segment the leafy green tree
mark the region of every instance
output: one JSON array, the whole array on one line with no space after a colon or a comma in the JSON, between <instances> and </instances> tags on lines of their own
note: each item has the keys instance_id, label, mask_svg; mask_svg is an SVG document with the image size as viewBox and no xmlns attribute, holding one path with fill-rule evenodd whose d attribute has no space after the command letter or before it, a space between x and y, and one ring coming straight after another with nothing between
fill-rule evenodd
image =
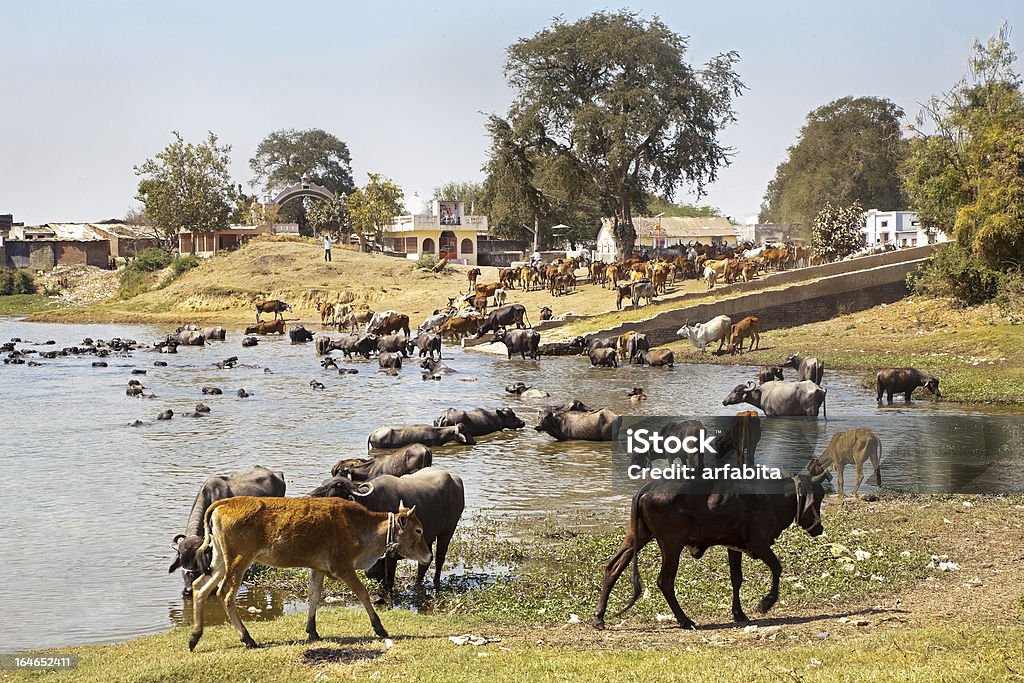
<instances>
[{"instance_id":1,"label":"leafy green tree","mask_svg":"<svg viewBox=\"0 0 1024 683\"><path fill-rule=\"evenodd\" d=\"M488 199L483 184L478 182L451 181L434 188L433 195L433 200L450 201L460 201L464 203L466 213L472 212L477 215L487 215Z\"/></svg>"},{"instance_id":2,"label":"leafy green tree","mask_svg":"<svg viewBox=\"0 0 1024 683\"><path fill-rule=\"evenodd\" d=\"M811 236L813 249L829 262L841 259L851 254L864 246L864 236L862 230L865 218L865 210L856 200L851 206L837 206L827 201L815 218Z\"/></svg>"},{"instance_id":3,"label":"leafy green tree","mask_svg":"<svg viewBox=\"0 0 1024 683\"><path fill-rule=\"evenodd\" d=\"M614 236L622 253L631 253L636 237L632 219L634 209L643 209L645 192L660 191L670 196L682 185L690 184L699 196L730 158L730 151L718 139L719 130L736 119L731 104L744 88L734 70L739 56L733 51L716 56L700 70L686 62L687 39L673 32L657 18L646 20L633 12L615 12L598 12L570 24L558 17L549 27L510 46L504 73L516 95L505 119L492 114L487 125L492 139L491 160L512 161L512 166L495 170L509 194L522 194L528 205L520 210L536 221L547 203L572 204L577 191L614 221ZM543 173L555 159L572 173L557 185L570 193L548 192L553 198L544 198Z\"/></svg>"},{"instance_id":4,"label":"leafy green tree","mask_svg":"<svg viewBox=\"0 0 1024 683\"><path fill-rule=\"evenodd\" d=\"M1001 270L1020 266L1024 248L1024 99L1021 76L1015 69L1016 56L1009 44L1010 29L1004 22L996 34L984 42L975 40L967 74L947 92L929 99L917 117L909 156L903 167L905 182L911 203L925 225L933 225L953 234L959 246L989 267Z\"/></svg>"},{"instance_id":5,"label":"leafy green tree","mask_svg":"<svg viewBox=\"0 0 1024 683\"><path fill-rule=\"evenodd\" d=\"M401 188L391 180L377 173L368 173L368 183L354 191L346 197L346 203L351 222L352 229L360 235L361 242L364 233L373 232L379 241L383 228L396 216L401 213L404 194Z\"/></svg>"},{"instance_id":6,"label":"leafy green tree","mask_svg":"<svg viewBox=\"0 0 1024 683\"><path fill-rule=\"evenodd\" d=\"M203 232L215 231L227 227L235 200L236 190L228 171L231 147L227 145L219 145L217 136L210 131L205 141L198 143L185 142L181 135L175 131L172 142L162 151L135 168L135 173L141 177L138 187L137 200L142 203L147 220L158 232L168 250L172 248L180 231Z\"/></svg>"},{"instance_id":7,"label":"leafy green tree","mask_svg":"<svg viewBox=\"0 0 1024 683\"><path fill-rule=\"evenodd\" d=\"M255 153L249 164L254 174L254 183L260 185L267 194L275 194L285 188L300 182L303 177L308 177L313 182L326 188L336 195L347 195L355 188L351 172L351 155L347 144L332 134L320 129L301 130L288 129L272 132L258 145ZM282 208L282 220L294 220L304 232L308 224L306 211L314 200L291 201Z\"/></svg>"},{"instance_id":8,"label":"leafy green tree","mask_svg":"<svg viewBox=\"0 0 1024 683\"><path fill-rule=\"evenodd\" d=\"M796 144L789 148L787 158L777 168L775 176L768 185L759 217L760 222L778 223L807 229L827 203L846 206L857 200L864 206L888 210L903 209L906 204L901 189L899 165L907 152L901 129L902 109L889 100L876 97L842 97L810 112Z\"/></svg>"},{"instance_id":9,"label":"leafy green tree","mask_svg":"<svg viewBox=\"0 0 1024 683\"><path fill-rule=\"evenodd\" d=\"M336 195L334 199L321 199L311 202L307 211L307 216L312 227L319 231L325 230L333 232L340 232L346 240L352 232L348 206L348 198Z\"/></svg>"},{"instance_id":10,"label":"leafy green tree","mask_svg":"<svg viewBox=\"0 0 1024 683\"><path fill-rule=\"evenodd\" d=\"M652 196L647 199L646 204L648 214L654 216L660 214L669 217L695 217L699 218L718 217L722 215L718 208L708 205L697 206L692 204L676 204L663 197Z\"/></svg>"}]
</instances>

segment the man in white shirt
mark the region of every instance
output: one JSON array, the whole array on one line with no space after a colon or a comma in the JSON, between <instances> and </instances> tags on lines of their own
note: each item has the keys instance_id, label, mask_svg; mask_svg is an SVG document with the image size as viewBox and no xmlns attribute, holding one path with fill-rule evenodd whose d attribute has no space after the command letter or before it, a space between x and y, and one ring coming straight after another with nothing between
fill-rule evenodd
<instances>
[{"instance_id":1,"label":"man in white shirt","mask_svg":"<svg viewBox=\"0 0 1024 683\"><path fill-rule=\"evenodd\" d=\"M325 262L332 262L331 253L331 249L332 241L329 233L324 233L324 258Z\"/></svg>"}]
</instances>

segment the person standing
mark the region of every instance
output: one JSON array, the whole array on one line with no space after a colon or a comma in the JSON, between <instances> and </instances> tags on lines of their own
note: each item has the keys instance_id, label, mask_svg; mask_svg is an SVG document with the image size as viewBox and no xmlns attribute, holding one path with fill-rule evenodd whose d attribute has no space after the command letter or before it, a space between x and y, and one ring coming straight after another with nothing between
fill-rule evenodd
<instances>
[{"instance_id":1,"label":"person standing","mask_svg":"<svg viewBox=\"0 0 1024 683\"><path fill-rule=\"evenodd\" d=\"M332 262L331 249L332 241L329 233L324 233L324 258L325 262Z\"/></svg>"}]
</instances>

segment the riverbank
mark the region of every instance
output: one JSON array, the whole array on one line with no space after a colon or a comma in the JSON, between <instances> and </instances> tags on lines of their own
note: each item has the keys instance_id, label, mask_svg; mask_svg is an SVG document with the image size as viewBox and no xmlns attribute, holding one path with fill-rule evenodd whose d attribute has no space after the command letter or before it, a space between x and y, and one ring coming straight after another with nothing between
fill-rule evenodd
<instances>
[{"instance_id":1,"label":"riverbank","mask_svg":"<svg viewBox=\"0 0 1024 683\"><path fill-rule=\"evenodd\" d=\"M735 627L728 617L729 580L725 553L718 547L700 561L684 558L676 588L681 603L702 629L682 632L660 615L670 612L654 583L658 553L650 546L640 555L645 594L625 619L609 619L606 632L589 627L605 561L622 539L625 510L602 516L482 517L457 535L449 565L504 565L509 574L481 587L449 593L421 605L419 614L397 609L381 613L393 643L372 638L363 610L321 608L319 624L326 641L310 645L302 641L304 613L248 625L263 649L245 651L230 626L209 627L195 654L187 654L185 627L115 645L60 649L81 656L79 671L46 675L48 680L298 680L378 677L420 680L502 680L529 677L581 680L620 679L624 671L640 679L660 679L666 675L746 681L768 677L801 680L933 680L938 673L951 679L1007 678L1024 668L1024 636L1020 616L1024 585L1022 497L887 497L875 502L827 499L822 511L827 534L814 540L798 529L786 530L776 545L784 570L779 604L766 616L756 615L753 605L767 587L767 569L748 558L742 599L754 621L752 627ZM299 585L303 572L269 570L257 573L257 584ZM611 613L620 607L630 592L626 575L613 592ZM449 637L470 633L488 638L487 645L456 645ZM329 581L328 596L343 605L350 597ZM403 566L398 585L409 585L411 568Z\"/></svg>"},{"instance_id":2,"label":"riverbank","mask_svg":"<svg viewBox=\"0 0 1024 683\"><path fill-rule=\"evenodd\" d=\"M745 365L780 364L791 354L813 355L822 359L826 366L825 385L830 368L858 372L873 395L877 370L887 367L916 367L940 377L943 400L958 402L1024 404L1024 327L1012 324L992 304L963 310L954 308L948 300L909 297L895 303L837 317L826 321L766 332L761 335L760 350L733 356L714 354L717 343L704 354L683 340L670 344L677 362ZM786 379L794 378L795 372L787 369Z\"/></svg>"}]
</instances>

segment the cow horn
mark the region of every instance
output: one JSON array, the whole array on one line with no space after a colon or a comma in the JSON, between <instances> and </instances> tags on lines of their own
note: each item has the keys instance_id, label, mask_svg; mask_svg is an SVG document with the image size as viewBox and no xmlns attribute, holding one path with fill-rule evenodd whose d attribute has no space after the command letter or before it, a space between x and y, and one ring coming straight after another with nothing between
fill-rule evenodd
<instances>
[{"instance_id":1,"label":"cow horn","mask_svg":"<svg viewBox=\"0 0 1024 683\"><path fill-rule=\"evenodd\" d=\"M368 482L364 482L358 486L353 488L352 493L356 496L361 497L365 497L370 495L374 491L374 487L372 483Z\"/></svg>"}]
</instances>

